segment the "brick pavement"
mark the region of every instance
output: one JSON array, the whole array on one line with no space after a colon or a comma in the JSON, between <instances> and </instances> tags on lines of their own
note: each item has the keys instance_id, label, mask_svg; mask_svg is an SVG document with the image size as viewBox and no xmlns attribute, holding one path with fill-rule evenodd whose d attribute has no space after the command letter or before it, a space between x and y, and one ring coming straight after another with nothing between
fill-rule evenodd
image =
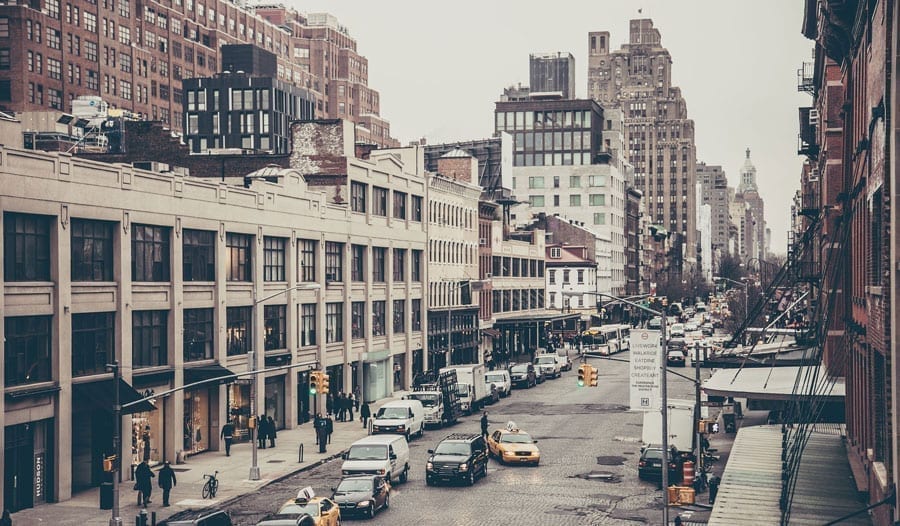
<instances>
[{"instance_id":1,"label":"brick pavement","mask_svg":"<svg viewBox=\"0 0 900 526\"><path fill-rule=\"evenodd\" d=\"M171 507L162 508L162 492L153 479L152 503L147 508L148 513L156 512L158 521L184 510L205 508L259 490L271 483L322 463L338 456L356 440L366 435L367 431L358 420L354 422L335 422L334 431L326 453L319 454L312 422L305 423L294 429L278 431L275 448L258 449L257 463L261 474L260 481L248 480L252 456L252 447L249 442L232 446L230 457L226 457L224 451L212 451L188 457L185 463L172 466L176 472L177 484L170 496ZM112 511L99 509L99 487L78 493L65 502L40 505L34 508L22 510L12 515L14 525L92 526L109 524ZM135 524L135 518L142 510L137 504L137 493L132 488L135 482L124 479L119 486L120 500L120 515L123 525ZM219 489L215 499L202 499L203 475L212 473L218 469ZM393 396L370 404L373 415L384 403L398 399L407 392L397 391ZM301 443L303 447L303 462L298 461Z\"/></svg>"}]
</instances>

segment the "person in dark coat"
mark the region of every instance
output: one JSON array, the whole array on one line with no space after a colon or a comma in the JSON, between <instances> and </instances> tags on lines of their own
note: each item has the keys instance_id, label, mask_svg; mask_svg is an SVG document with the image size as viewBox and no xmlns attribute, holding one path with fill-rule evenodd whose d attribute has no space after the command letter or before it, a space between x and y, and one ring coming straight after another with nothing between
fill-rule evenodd
<instances>
[{"instance_id":1,"label":"person in dark coat","mask_svg":"<svg viewBox=\"0 0 900 526\"><path fill-rule=\"evenodd\" d=\"M347 402L346 396L342 391L336 400L337 417L337 421L344 422L346 418Z\"/></svg>"},{"instance_id":2,"label":"person in dark coat","mask_svg":"<svg viewBox=\"0 0 900 526\"><path fill-rule=\"evenodd\" d=\"M151 502L150 498L152 491L152 483L151 479L155 477L147 462L148 461L142 461L137 467L135 471L135 488L138 492L138 504L143 507L146 507Z\"/></svg>"},{"instance_id":3,"label":"person in dark coat","mask_svg":"<svg viewBox=\"0 0 900 526\"><path fill-rule=\"evenodd\" d=\"M0 526L12 526L12 521L10 513L8 509L4 509L2 515L2 517L0 517Z\"/></svg>"},{"instance_id":4,"label":"person in dark coat","mask_svg":"<svg viewBox=\"0 0 900 526\"><path fill-rule=\"evenodd\" d=\"M485 410L480 420L481 429L481 433L483 437L488 437L488 414Z\"/></svg>"},{"instance_id":5,"label":"person in dark coat","mask_svg":"<svg viewBox=\"0 0 900 526\"><path fill-rule=\"evenodd\" d=\"M353 399L355 406L355 410L359 412L362 395L358 386L354 390L354 394Z\"/></svg>"},{"instance_id":6,"label":"person in dark coat","mask_svg":"<svg viewBox=\"0 0 900 526\"><path fill-rule=\"evenodd\" d=\"M334 420L330 417L326 417L325 421L326 423L327 440L330 444L331 440L331 435L333 432L334 425Z\"/></svg>"},{"instance_id":7,"label":"person in dark coat","mask_svg":"<svg viewBox=\"0 0 900 526\"><path fill-rule=\"evenodd\" d=\"M328 437L326 421L319 412L314 419L314 427L316 432L317 442L319 446L319 453L325 453L327 440Z\"/></svg>"},{"instance_id":8,"label":"person in dark coat","mask_svg":"<svg viewBox=\"0 0 900 526\"><path fill-rule=\"evenodd\" d=\"M269 441L269 447L274 448L275 446L275 440L277 435L276 428L276 424L272 416L269 416L268 419L267 433Z\"/></svg>"},{"instance_id":9,"label":"person in dark coat","mask_svg":"<svg viewBox=\"0 0 900 526\"><path fill-rule=\"evenodd\" d=\"M260 415L258 419L257 430L258 436L257 434L258 448L261 449L266 449L266 439L268 436L268 423L265 415Z\"/></svg>"},{"instance_id":10,"label":"person in dark coat","mask_svg":"<svg viewBox=\"0 0 900 526\"><path fill-rule=\"evenodd\" d=\"M711 505L714 504L718 491L721 480L717 475L713 475L708 479L709 493L709 502Z\"/></svg>"},{"instance_id":11,"label":"person in dark coat","mask_svg":"<svg viewBox=\"0 0 900 526\"><path fill-rule=\"evenodd\" d=\"M163 468L159 471L158 484L162 490L163 498L163 507L169 507L169 497L172 487L176 486L177 484L176 476L174 471L171 467L169 461L165 461Z\"/></svg>"},{"instance_id":12,"label":"person in dark coat","mask_svg":"<svg viewBox=\"0 0 900 526\"><path fill-rule=\"evenodd\" d=\"M363 428L367 428L368 420L371 415L370 409L368 403L363 403L360 410L360 415L362 422Z\"/></svg>"},{"instance_id":13,"label":"person in dark coat","mask_svg":"<svg viewBox=\"0 0 900 526\"><path fill-rule=\"evenodd\" d=\"M335 409L334 405L335 399L334 401L334 396L331 392L326 395L326 415L331 415Z\"/></svg>"},{"instance_id":14,"label":"person in dark coat","mask_svg":"<svg viewBox=\"0 0 900 526\"><path fill-rule=\"evenodd\" d=\"M233 423L231 421L227 421L223 426L221 432L221 437L223 438L225 445L226 456L230 456L230 451L232 443L233 443L234 427Z\"/></svg>"},{"instance_id":15,"label":"person in dark coat","mask_svg":"<svg viewBox=\"0 0 900 526\"><path fill-rule=\"evenodd\" d=\"M347 421L352 422L354 419L354 402L352 393L348 393L346 401L346 407L348 414Z\"/></svg>"}]
</instances>

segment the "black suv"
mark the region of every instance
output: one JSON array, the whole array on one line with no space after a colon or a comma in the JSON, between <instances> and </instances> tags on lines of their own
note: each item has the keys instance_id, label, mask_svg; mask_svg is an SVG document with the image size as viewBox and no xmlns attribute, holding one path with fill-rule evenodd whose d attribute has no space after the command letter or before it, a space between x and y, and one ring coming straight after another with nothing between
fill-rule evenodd
<instances>
[{"instance_id":1,"label":"black suv","mask_svg":"<svg viewBox=\"0 0 900 526\"><path fill-rule=\"evenodd\" d=\"M426 464L426 484L430 486L440 482L465 482L469 485L473 485L477 477L485 477L487 473L488 456L486 443L483 436L479 434L451 434L442 440L434 450L427 450L430 456Z\"/></svg>"}]
</instances>

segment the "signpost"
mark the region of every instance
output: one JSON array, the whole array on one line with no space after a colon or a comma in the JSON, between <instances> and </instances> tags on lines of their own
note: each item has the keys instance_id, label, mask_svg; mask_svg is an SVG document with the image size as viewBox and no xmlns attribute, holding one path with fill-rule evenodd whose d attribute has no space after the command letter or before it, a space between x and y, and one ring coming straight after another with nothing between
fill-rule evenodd
<instances>
[{"instance_id":1,"label":"signpost","mask_svg":"<svg viewBox=\"0 0 900 526\"><path fill-rule=\"evenodd\" d=\"M631 331L630 387L630 410L635 411L659 411L661 407L661 387L660 383L661 359L661 338L660 331L640 329Z\"/></svg>"}]
</instances>

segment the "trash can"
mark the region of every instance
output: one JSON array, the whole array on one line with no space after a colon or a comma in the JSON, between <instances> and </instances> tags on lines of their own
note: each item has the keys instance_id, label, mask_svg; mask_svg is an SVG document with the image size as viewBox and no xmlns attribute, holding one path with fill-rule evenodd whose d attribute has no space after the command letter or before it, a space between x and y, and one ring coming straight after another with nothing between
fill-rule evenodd
<instances>
[{"instance_id":1,"label":"trash can","mask_svg":"<svg viewBox=\"0 0 900 526\"><path fill-rule=\"evenodd\" d=\"M100 510L111 510L113 507L113 482L102 482L100 485Z\"/></svg>"},{"instance_id":2,"label":"trash can","mask_svg":"<svg viewBox=\"0 0 900 526\"><path fill-rule=\"evenodd\" d=\"M732 413L724 413L722 415L724 423L725 432L730 434L736 433L736 428L735 415Z\"/></svg>"}]
</instances>

